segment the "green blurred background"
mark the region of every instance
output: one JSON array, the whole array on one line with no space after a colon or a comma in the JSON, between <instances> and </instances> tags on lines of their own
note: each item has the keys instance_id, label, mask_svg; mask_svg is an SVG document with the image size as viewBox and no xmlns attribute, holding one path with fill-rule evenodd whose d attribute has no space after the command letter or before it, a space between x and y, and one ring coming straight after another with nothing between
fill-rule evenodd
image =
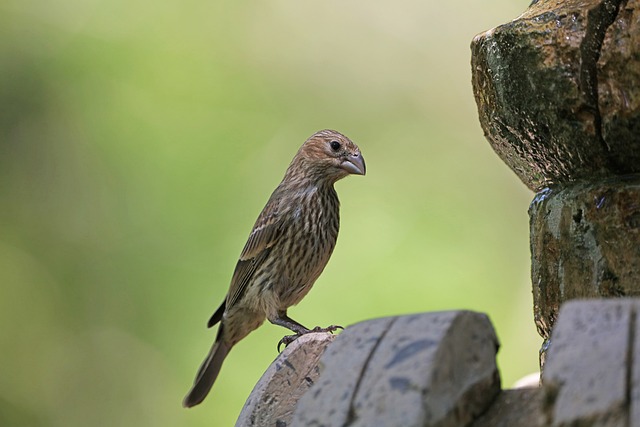
<instances>
[{"instance_id":1,"label":"green blurred background","mask_svg":"<svg viewBox=\"0 0 640 427\"><path fill-rule=\"evenodd\" d=\"M378 4L363 0L167 2L62 0L56 2L3 0L0 9L0 426L232 426L251 388L276 355L276 343L286 330L267 324L239 344L230 355L209 398L199 407L186 411L179 405L215 335L204 324L225 295L235 262L254 221L300 144L315 130L335 127L360 145L367 162L368 176L347 178L336 186L342 202L342 231L330 263L307 299L288 313L306 325L349 324L375 317L437 310L470 309L490 314L502 343L499 359L504 387L536 369L539 340L535 332L530 291L527 206L533 196L494 154L480 130L470 83L470 41L475 34L517 17L527 6L527 1L427 2L416 0Z\"/></svg>"}]
</instances>

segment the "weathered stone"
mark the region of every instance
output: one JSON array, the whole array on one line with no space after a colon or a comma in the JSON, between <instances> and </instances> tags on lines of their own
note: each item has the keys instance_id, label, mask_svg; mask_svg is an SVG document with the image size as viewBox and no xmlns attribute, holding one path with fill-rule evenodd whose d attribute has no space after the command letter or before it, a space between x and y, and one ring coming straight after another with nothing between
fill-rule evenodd
<instances>
[{"instance_id":1,"label":"weathered stone","mask_svg":"<svg viewBox=\"0 0 640 427\"><path fill-rule=\"evenodd\" d=\"M547 190L536 197L529 210L530 220L534 314L539 333L546 340L549 336L560 306L565 301L577 298L640 296L640 175L607 179L596 183L580 183L560 189Z\"/></svg>"},{"instance_id":2,"label":"weathered stone","mask_svg":"<svg viewBox=\"0 0 640 427\"><path fill-rule=\"evenodd\" d=\"M321 376L312 389L302 397L295 411L292 426L440 426L465 426L486 409L499 391L499 374L494 360L499 342L486 315L465 311L413 315L365 322L350 327L341 334L321 358Z\"/></svg>"},{"instance_id":3,"label":"weathered stone","mask_svg":"<svg viewBox=\"0 0 640 427\"><path fill-rule=\"evenodd\" d=\"M598 95L598 105L601 118L602 137L608 149L612 164L620 167L623 172L637 172L637 167L640 163L640 121L637 116L640 109L640 1L627 1L621 3L619 11L613 24L607 29L597 67L598 79L597 83Z\"/></svg>"},{"instance_id":4,"label":"weathered stone","mask_svg":"<svg viewBox=\"0 0 640 427\"><path fill-rule=\"evenodd\" d=\"M501 392L485 414L478 418L472 425L472 427L542 427L541 397L542 393L541 388L523 388L521 389L505 390Z\"/></svg>"},{"instance_id":5,"label":"weathered stone","mask_svg":"<svg viewBox=\"0 0 640 427\"><path fill-rule=\"evenodd\" d=\"M324 426L340 426L344 424L351 407L354 394L357 390L360 379L367 367L367 362L396 318L389 317L370 320L350 326L343 331L333 345L328 348L320 362L321 375L314 387L300 403L295 414L296 425L313 425L312 420L319 420ZM315 406L315 402L322 402L322 408Z\"/></svg>"},{"instance_id":6,"label":"weathered stone","mask_svg":"<svg viewBox=\"0 0 640 427\"><path fill-rule=\"evenodd\" d=\"M631 350L636 314L640 308L640 301L628 299L604 300L574 300L563 305L551 338L551 343L543 376L543 410L546 421L543 425L552 427L571 426L628 426L628 405L629 387L628 380L633 360Z\"/></svg>"},{"instance_id":7,"label":"weathered stone","mask_svg":"<svg viewBox=\"0 0 640 427\"><path fill-rule=\"evenodd\" d=\"M263 426L271 426L284 427L289 425L293 412L298 400L313 384L319 375L318 362L325 349L333 340L335 336L328 333L310 333L298 338L283 351L269 367L254 388L246 402L236 423L236 427Z\"/></svg>"},{"instance_id":8,"label":"weathered stone","mask_svg":"<svg viewBox=\"0 0 640 427\"><path fill-rule=\"evenodd\" d=\"M550 185L583 179L640 172L640 56L638 52L640 41L639 0L540 0L534 2L526 12L515 20L476 36L472 43L472 79L481 125L494 150L528 187L537 191Z\"/></svg>"}]
</instances>

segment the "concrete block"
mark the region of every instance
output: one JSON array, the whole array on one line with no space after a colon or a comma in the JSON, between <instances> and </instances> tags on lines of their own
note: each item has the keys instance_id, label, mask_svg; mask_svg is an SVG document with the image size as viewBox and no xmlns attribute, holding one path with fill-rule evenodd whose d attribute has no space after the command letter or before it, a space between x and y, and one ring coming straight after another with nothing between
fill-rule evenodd
<instances>
[{"instance_id":1,"label":"concrete block","mask_svg":"<svg viewBox=\"0 0 640 427\"><path fill-rule=\"evenodd\" d=\"M487 411L472 424L472 427L543 427L542 419L541 404L542 390L537 387L535 388L522 388L502 391L495 400Z\"/></svg>"},{"instance_id":2,"label":"concrete block","mask_svg":"<svg viewBox=\"0 0 640 427\"><path fill-rule=\"evenodd\" d=\"M625 299L610 299L608 300L574 300L566 303L561 307L557 322L551 337L551 343L543 373L544 414L547 426L628 426L628 397L630 393L628 380L630 376L632 351L631 342L635 327L635 317L640 305L637 300Z\"/></svg>"},{"instance_id":3,"label":"concrete block","mask_svg":"<svg viewBox=\"0 0 640 427\"><path fill-rule=\"evenodd\" d=\"M465 311L453 311L421 314L364 322L350 327L340 335L321 358L321 376L312 389L302 397L295 411L291 426L383 426L387 427L398 426L465 426L488 407L500 389L499 376L495 361L498 344L493 328L486 315Z\"/></svg>"}]
</instances>

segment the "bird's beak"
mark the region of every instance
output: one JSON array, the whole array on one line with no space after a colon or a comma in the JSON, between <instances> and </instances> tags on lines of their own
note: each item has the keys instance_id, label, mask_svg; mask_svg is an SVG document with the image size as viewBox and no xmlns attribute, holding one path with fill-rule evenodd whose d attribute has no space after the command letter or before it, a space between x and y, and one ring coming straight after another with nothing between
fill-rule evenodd
<instances>
[{"instance_id":1,"label":"bird's beak","mask_svg":"<svg viewBox=\"0 0 640 427\"><path fill-rule=\"evenodd\" d=\"M351 155L341 163L341 168L345 170L351 174L362 175L366 175L366 168L364 159L360 152Z\"/></svg>"}]
</instances>

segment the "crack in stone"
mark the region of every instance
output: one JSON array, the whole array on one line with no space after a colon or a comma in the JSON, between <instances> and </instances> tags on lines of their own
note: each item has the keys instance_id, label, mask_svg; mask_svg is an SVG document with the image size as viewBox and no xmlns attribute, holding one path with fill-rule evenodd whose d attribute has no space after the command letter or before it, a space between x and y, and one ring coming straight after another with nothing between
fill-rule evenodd
<instances>
[{"instance_id":1,"label":"crack in stone","mask_svg":"<svg viewBox=\"0 0 640 427\"><path fill-rule=\"evenodd\" d=\"M602 121L598 98L598 74L597 65L606 33L608 29L615 21L618 15L621 4L626 3L626 0L604 0L599 5L588 11L585 35L580 46L581 59L579 81L580 89L586 98L585 112L593 117L596 137L602 146L605 154L610 152L610 147L604 139L602 132ZM613 163L614 159L607 155L608 162Z\"/></svg>"},{"instance_id":2,"label":"crack in stone","mask_svg":"<svg viewBox=\"0 0 640 427\"><path fill-rule=\"evenodd\" d=\"M397 319L398 318L393 318L389 323L386 328L381 334L378 338L375 344L372 348L364 363L357 381L354 387L354 390L351 396L351 400L349 406L349 411L347 415L347 419L343 425L343 427L347 427L353 424L356 420L358 416L357 416L355 408L355 400L358 395L358 392L365 373L367 370L369 364L379 345L382 341Z\"/></svg>"}]
</instances>

